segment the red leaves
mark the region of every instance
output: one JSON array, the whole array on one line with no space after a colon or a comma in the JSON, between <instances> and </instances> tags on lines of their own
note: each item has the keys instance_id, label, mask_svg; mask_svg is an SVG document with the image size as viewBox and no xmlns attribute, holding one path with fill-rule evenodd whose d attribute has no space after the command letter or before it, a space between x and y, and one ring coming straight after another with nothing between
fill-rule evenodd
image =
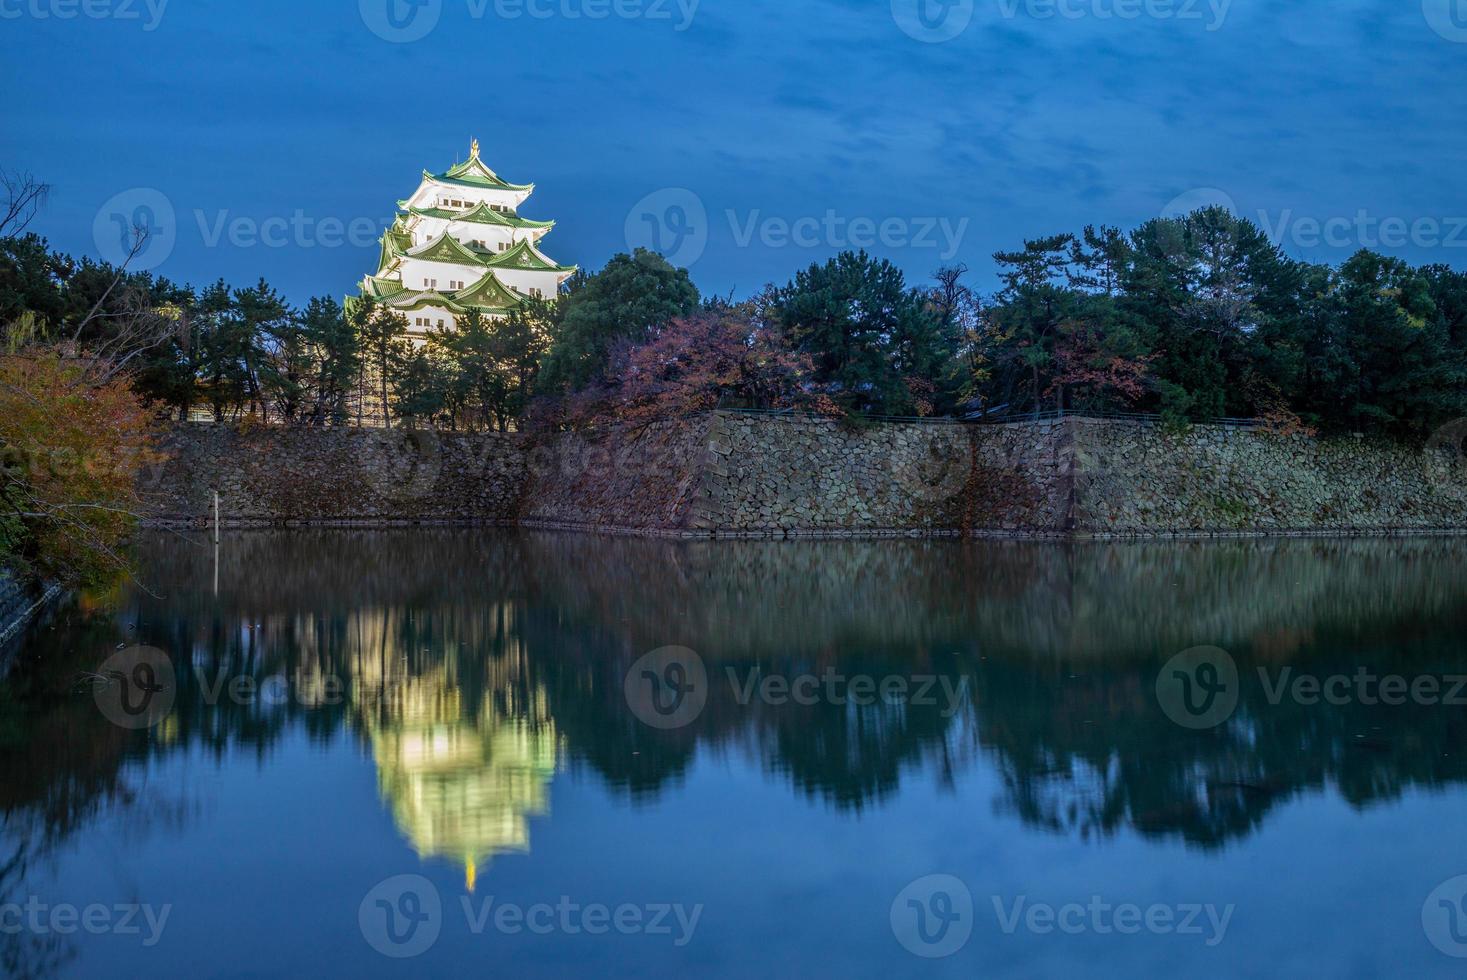
<instances>
[{"instance_id":1,"label":"red leaves","mask_svg":"<svg viewBox=\"0 0 1467 980\"><path fill-rule=\"evenodd\" d=\"M1146 381L1152 356L1129 358L1105 349L1104 339L1088 324L1067 324L1070 328L1056 345L1055 353L1057 369L1054 379L1046 392L1046 396L1061 388L1070 388L1078 401L1099 400L1115 394L1130 402L1138 401L1146 392Z\"/></svg>"},{"instance_id":2,"label":"red leaves","mask_svg":"<svg viewBox=\"0 0 1467 980\"><path fill-rule=\"evenodd\" d=\"M822 396L808 390L812 367L807 357L793 352L778 333L755 322L746 306L725 311L705 312L670 320L650 342L637 346L626 346L612 353L609 379L566 400L566 421L573 425L600 422L643 421L694 414L720 407L777 408L798 407L819 411Z\"/></svg>"},{"instance_id":3,"label":"red leaves","mask_svg":"<svg viewBox=\"0 0 1467 980\"><path fill-rule=\"evenodd\" d=\"M0 357L0 440L5 456L0 482L5 515L20 521L24 529L19 543L44 572L77 580L92 578L119 562L115 549L131 525L137 502L136 483L143 468L162 459L152 446L153 415L134 392L129 378L122 374L100 382L87 361L46 351Z\"/></svg>"}]
</instances>

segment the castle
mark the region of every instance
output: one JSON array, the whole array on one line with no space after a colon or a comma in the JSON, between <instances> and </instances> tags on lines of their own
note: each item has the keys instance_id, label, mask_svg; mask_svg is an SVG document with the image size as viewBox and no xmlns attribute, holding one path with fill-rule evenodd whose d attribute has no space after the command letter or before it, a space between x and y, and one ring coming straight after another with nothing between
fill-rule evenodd
<instances>
[{"instance_id":1,"label":"castle","mask_svg":"<svg viewBox=\"0 0 1467 980\"><path fill-rule=\"evenodd\" d=\"M472 141L469 158L438 175L424 170L419 188L408 198L398 202L400 212L382 237L378 271L362 279L360 295L406 317L409 338L421 342L431 329L452 328L458 318L473 310L492 318L503 317L529 297L553 299L561 286L577 269L559 265L542 252L538 245L555 223L519 217L519 208L533 194L534 184L520 185L504 181L480 159L478 139Z\"/></svg>"}]
</instances>

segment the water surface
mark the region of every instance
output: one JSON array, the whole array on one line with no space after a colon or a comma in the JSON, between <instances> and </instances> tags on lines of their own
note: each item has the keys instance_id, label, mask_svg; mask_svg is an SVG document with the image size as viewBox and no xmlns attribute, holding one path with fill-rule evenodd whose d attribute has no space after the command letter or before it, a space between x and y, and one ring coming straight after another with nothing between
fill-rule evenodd
<instances>
[{"instance_id":1,"label":"water surface","mask_svg":"<svg viewBox=\"0 0 1467 980\"><path fill-rule=\"evenodd\" d=\"M0 700L0 905L168 909L158 930L13 928L22 913L0 916L0 966L14 976L459 976L1096 975L1206 970L1225 975L1459 976L1465 961L1445 955L1467 926L1435 889L1467 869L1467 708L1453 704L1277 697L1280 678L1467 675L1467 543L1451 539L1080 544L986 542L668 542L502 531L232 533L217 548L202 538L159 533L139 543L139 586L63 606L22 642ZM1212 728L1177 724L1156 693L1173 655L1201 644L1224 650L1239 672L1232 711ZM679 727L663 727L634 692L651 650L692 650L706 675L701 707ZM167 657L175 678L141 728L110 721L105 661L142 645ZM762 679L895 683L885 698L760 696ZM1106 909L1124 905L1177 919L1123 930ZM536 929L493 918L504 907L558 909ZM1198 913L1199 932L1175 928L1195 907L1227 916L1222 930ZM1024 915L1036 906L1072 911L1064 929ZM430 892L441 909L425 931L408 935ZM590 905L628 916L597 933ZM402 874L424 878L405 904Z\"/></svg>"}]
</instances>

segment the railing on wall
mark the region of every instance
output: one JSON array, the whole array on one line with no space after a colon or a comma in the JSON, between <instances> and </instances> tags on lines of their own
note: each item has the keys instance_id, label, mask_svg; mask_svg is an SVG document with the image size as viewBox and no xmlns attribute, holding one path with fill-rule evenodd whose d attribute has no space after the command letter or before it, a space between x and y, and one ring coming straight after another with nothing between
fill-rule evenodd
<instances>
[{"instance_id":1,"label":"railing on wall","mask_svg":"<svg viewBox=\"0 0 1467 980\"><path fill-rule=\"evenodd\" d=\"M1013 413L1001 415L968 417L966 421L981 424L1009 423L1028 421L1054 421L1069 418L1107 420L1126 420L1150 423L1161 423L1164 417L1155 413L1135 413L1100 411L1065 411L1047 410L1041 412ZM1265 424L1263 420L1254 418L1213 417L1197 420L1191 420L1192 424L1200 424L1247 428L1256 428Z\"/></svg>"},{"instance_id":2,"label":"railing on wall","mask_svg":"<svg viewBox=\"0 0 1467 980\"><path fill-rule=\"evenodd\" d=\"M1038 412L1006 413L997 414L971 413L961 417L933 417L863 414L854 417L863 422L939 425L990 425L1058 421L1069 418L1082 419L1132 421L1159 425L1164 420L1160 414L1095 411L1058 411L1053 409ZM818 414L796 409L763 409L718 407L717 412L763 417L802 419L827 418ZM1192 423L1245 429L1258 428L1265 424L1263 420L1250 418L1215 417L1191 421ZM234 425L248 421L274 427L286 427L290 425L272 413L267 413L264 421L256 414L227 414L219 424ZM206 406L192 408L186 421L197 424L211 425L216 423L212 410ZM381 417L368 415L358 421L354 416L345 423L353 428L384 428Z\"/></svg>"},{"instance_id":3,"label":"railing on wall","mask_svg":"<svg viewBox=\"0 0 1467 980\"><path fill-rule=\"evenodd\" d=\"M1066 411L1046 410L1039 412L988 414L975 413L960 417L927 417L863 414L856 417L863 421L899 423L915 423L937 425L985 425L1051 421L1067 419L1124 420L1156 424L1161 423L1164 417L1159 414L1094 411ZM719 408L721 412L771 417L808 418L821 418L816 414L793 409ZM1263 420L1250 418L1216 417L1192 421L1193 423L1241 428L1255 428L1264 425Z\"/></svg>"}]
</instances>

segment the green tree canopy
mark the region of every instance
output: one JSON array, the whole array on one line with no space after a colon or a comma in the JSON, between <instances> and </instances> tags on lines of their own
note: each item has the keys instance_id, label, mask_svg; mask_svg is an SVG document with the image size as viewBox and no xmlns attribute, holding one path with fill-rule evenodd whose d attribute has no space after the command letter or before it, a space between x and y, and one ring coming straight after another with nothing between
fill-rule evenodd
<instances>
[{"instance_id":1,"label":"green tree canopy","mask_svg":"<svg viewBox=\"0 0 1467 980\"><path fill-rule=\"evenodd\" d=\"M933 399L947 395L938 391L956 347L952 336L944 336L945 318L934 311L925 292L907 287L902 272L888 261L874 259L865 253L845 251L823 264L813 264L784 286L769 291L763 304L797 351L810 357L814 370L813 379L837 404L849 411L892 415L927 414L934 410Z\"/></svg>"},{"instance_id":2,"label":"green tree canopy","mask_svg":"<svg viewBox=\"0 0 1467 980\"><path fill-rule=\"evenodd\" d=\"M580 390L604 374L612 348L620 341L642 343L651 337L657 328L675 318L692 314L699 305L699 293L685 269L676 269L659 255L639 247L632 255L620 254L613 257L602 271L593 275L577 275L557 304L555 327L539 380L544 392L562 394Z\"/></svg>"}]
</instances>

